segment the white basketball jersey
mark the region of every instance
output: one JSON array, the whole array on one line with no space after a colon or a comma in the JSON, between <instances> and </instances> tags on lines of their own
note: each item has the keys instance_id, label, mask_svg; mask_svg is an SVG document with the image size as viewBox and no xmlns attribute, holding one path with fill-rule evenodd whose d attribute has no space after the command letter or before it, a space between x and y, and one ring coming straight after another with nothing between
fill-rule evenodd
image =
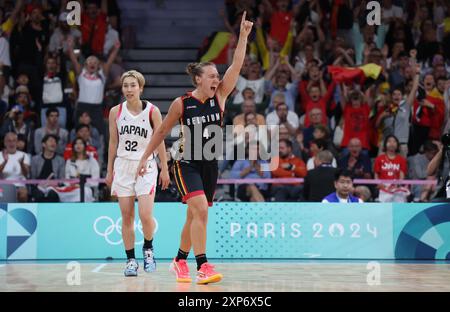
<instances>
[{"instance_id":1,"label":"white basketball jersey","mask_svg":"<svg viewBox=\"0 0 450 312\"><path fill-rule=\"evenodd\" d=\"M127 102L125 101L120 105L116 120L119 140L117 151L117 157L130 160L140 160L145 151L145 150L151 139L153 133L153 129L151 123L151 116L154 110L154 105L147 101L144 101L146 105L145 109L139 114L135 116L128 111L127 106ZM153 154L150 159L154 157Z\"/></svg>"}]
</instances>

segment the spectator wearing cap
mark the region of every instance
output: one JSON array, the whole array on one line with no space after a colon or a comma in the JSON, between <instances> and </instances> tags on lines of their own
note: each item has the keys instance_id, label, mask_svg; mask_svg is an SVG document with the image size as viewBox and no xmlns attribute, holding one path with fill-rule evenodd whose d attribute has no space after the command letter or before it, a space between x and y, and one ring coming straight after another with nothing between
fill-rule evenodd
<instances>
[{"instance_id":1,"label":"spectator wearing cap","mask_svg":"<svg viewBox=\"0 0 450 312\"><path fill-rule=\"evenodd\" d=\"M94 158L99 161L99 157L97 149L92 145L91 129L89 125L83 124L79 124L76 128L76 138L80 138L84 140L85 143L86 141L86 152L89 156ZM64 158L66 161L72 157L73 152L73 148L72 143L68 143L66 146L64 153Z\"/></svg>"},{"instance_id":2,"label":"spectator wearing cap","mask_svg":"<svg viewBox=\"0 0 450 312\"><path fill-rule=\"evenodd\" d=\"M52 134L46 134L41 141L41 153L32 157L31 162L31 178L36 179L51 180L64 178L64 172L65 162L63 158L56 153L58 146L58 137ZM49 188L47 183L43 183L33 187L31 192L33 200L37 202L59 202L59 198L57 193L53 189Z\"/></svg>"},{"instance_id":3,"label":"spectator wearing cap","mask_svg":"<svg viewBox=\"0 0 450 312\"><path fill-rule=\"evenodd\" d=\"M24 117L25 121L29 122L33 126L37 125L38 121L38 117L35 111L32 109L34 106L28 87L24 86L25 85L21 85L16 88L15 93L15 104L19 106L23 109Z\"/></svg>"},{"instance_id":4,"label":"spectator wearing cap","mask_svg":"<svg viewBox=\"0 0 450 312\"><path fill-rule=\"evenodd\" d=\"M340 169L335 173L334 186L336 191L330 194L323 199L321 203L362 203L363 201L359 198L352 195L354 189L353 184L353 178L352 173L348 170L344 169Z\"/></svg>"},{"instance_id":5,"label":"spectator wearing cap","mask_svg":"<svg viewBox=\"0 0 450 312\"><path fill-rule=\"evenodd\" d=\"M32 149L32 144L28 144L31 142L31 136L33 128L31 126L29 121L25 121L24 115L24 111L23 107L19 105L15 105L6 115L6 117L0 130L0 137L3 137L6 133L11 132L25 137L27 141L27 152L30 153Z\"/></svg>"},{"instance_id":6,"label":"spectator wearing cap","mask_svg":"<svg viewBox=\"0 0 450 312\"><path fill-rule=\"evenodd\" d=\"M62 50L65 54L69 48L67 43L69 39L70 39L77 43L81 42L81 32L76 28L69 26L67 20L68 12L61 12L58 18L58 25L55 29L51 36L48 48L49 52L56 53Z\"/></svg>"},{"instance_id":7,"label":"spectator wearing cap","mask_svg":"<svg viewBox=\"0 0 450 312\"><path fill-rule=\"evenodd\" d=\"M0 156L0 179L9 180L25 180L28 176L30 169L30 160L29 155L25 153L17 150L17 133L10 132L5 135L4 140L4 148ZM17 200L20 202L28 202L28 192L25 184L21 183L15 183L14 185L17 191Z\"/></svg>"},{"instance_id":8,"label":"spectator wearing cap","mask_svg":"<svg viewBox=\"0 0 450 312\"><path fill-rule=\"evenodd\" d=\"M68 141L68 131L65 129L60 127L58 123L59 117L59 112L57 108L49 108L46 112L46 122L45 126L40 128L35 131L34 136L34 146L36 154L40 154L42 150L42 141L43 137L48 134L52 134L58 137L58 147L56 151L57 155L63 155L65 147Z\"/></svg>"},{"instance_id":9,"label":"spectator wearing cap","mask_svg":"<svg viewBox=\"0 0 450 312\"><path fill-rule=\"evenodd\" d=\"M42 94L42 82L41 78L44 72L44 63L43 63L45 51L48 44L49 36L49 31L46 23L43 22L47 19L43 16L41 7L30 3L26 8L26 13L30 20L25 24L23 28L16 27L11 35L10 43L12 48L13 69L15 66L19 72L26 72L30 80L30 92L34 101L40 101Z\"/></svg>"},{"instance_id":10,"label":"spectator wearing cap","mask_svg":"<svg viewBox=\"0 0 450 312\"><path fill-rule=\"evenodd\" d=\"M309 171L306 176L304 182L304 188L303 192L305 200L311 202L320 202L326 196L335 191L334 181L336 172L338 169L332 167L333 156L330 151L324 150L319 153L315 159L315 164L316 168Z\"/></svg>"}]
</instances>

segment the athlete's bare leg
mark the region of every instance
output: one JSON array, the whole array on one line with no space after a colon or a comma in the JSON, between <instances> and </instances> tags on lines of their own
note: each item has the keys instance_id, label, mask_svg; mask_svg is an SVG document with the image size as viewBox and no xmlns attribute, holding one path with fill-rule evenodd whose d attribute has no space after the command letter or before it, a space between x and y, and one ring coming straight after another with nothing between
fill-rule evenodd
<instances>
[{"instance_id":1,"label":"athlete's bare leg","mask_svg":"<svg viewBox=\"0 0 450 312\"><path fill-rule=\"evenodd\" d=\"M139 217L141 221L144 235L144 237L147 241L153 239L153 235L155 228L155 223L153 217L153 210L155 194L150 195L142 195L138 197L138 205Z\"/></svg>"},{"instance_id":2,"label":"athlete's bare leg","mask_svg":"<svg viewBox=\"0 0 450 312\"><path fill-rule=\"evenodd\" d=\"M183 228L181 235L180 249L185 252L189 252L192 246L191 237L191 226L193 218L193 214L191 210L188 205L186 221Z\"/></svg>"},{"instance_id":3,"label":"athlete's bare leg","mask_svg":"<svg viewBox=\"0 0 450 312\"><path fill-rule=\"evenodd\" d=\"M135 198L134 196L130 197L119 197L118 199L122 217L122 236L124 244L125 250L129 250L134 248L135 240L134 224L135 214L134 204Z\"/></svg>"},{"instance_id":4,"label":"athlete's bare leg","mask_svg":"<svg viewBox=\"0 0 450 312\"><path fill-rule=\"evenodd\" d=\"M206 238L207 232L206 232L208 216L208 203L205 195L199 195L191 198L187 200L188 208L192 213L192 220L190 228L191 237L191 241L194 251L194 255L205 254L206 252Z\"/></svg>"}]
</instances>

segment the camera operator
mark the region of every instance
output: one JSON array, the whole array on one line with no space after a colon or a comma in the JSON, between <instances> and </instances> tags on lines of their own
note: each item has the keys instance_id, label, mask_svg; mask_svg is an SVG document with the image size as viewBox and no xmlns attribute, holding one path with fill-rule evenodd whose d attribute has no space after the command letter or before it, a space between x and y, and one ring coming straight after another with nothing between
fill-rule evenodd
<instances>
[{"instance_id":1,"label":"camera operator","mask_svg":"<svg viewBox=\"0 0 450 312\"><path fill-rule=\"evenodd\" d=\"M450 201L450 132L443 135L441 139L442 144L439 145L439 151L430 162L427 168L427 176L437 176L437 183L436 190L432 196L432 201L435 202L446 201Z\"/></svg>"}]
</instances>

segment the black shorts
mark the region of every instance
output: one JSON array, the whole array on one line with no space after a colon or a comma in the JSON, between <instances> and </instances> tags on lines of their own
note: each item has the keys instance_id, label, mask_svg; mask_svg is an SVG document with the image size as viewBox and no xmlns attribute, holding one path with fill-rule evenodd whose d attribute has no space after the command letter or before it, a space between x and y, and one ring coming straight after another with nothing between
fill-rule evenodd
<instances>
[{"instance_id":1,"label":"black shorts","mask_svg":"<svg viewBox=\"0 0 450 312\"><path fill-rule=\"evenodd\" d=\"M185 203L189 199L195 196L205 195L209 206L212 206L216 188L218 176L218 165L217 161L189 161L182 160L178 161L174 161L172 169L174 176L175 183L182 198L182 202Z\"/></svg>"}]
</instances>

